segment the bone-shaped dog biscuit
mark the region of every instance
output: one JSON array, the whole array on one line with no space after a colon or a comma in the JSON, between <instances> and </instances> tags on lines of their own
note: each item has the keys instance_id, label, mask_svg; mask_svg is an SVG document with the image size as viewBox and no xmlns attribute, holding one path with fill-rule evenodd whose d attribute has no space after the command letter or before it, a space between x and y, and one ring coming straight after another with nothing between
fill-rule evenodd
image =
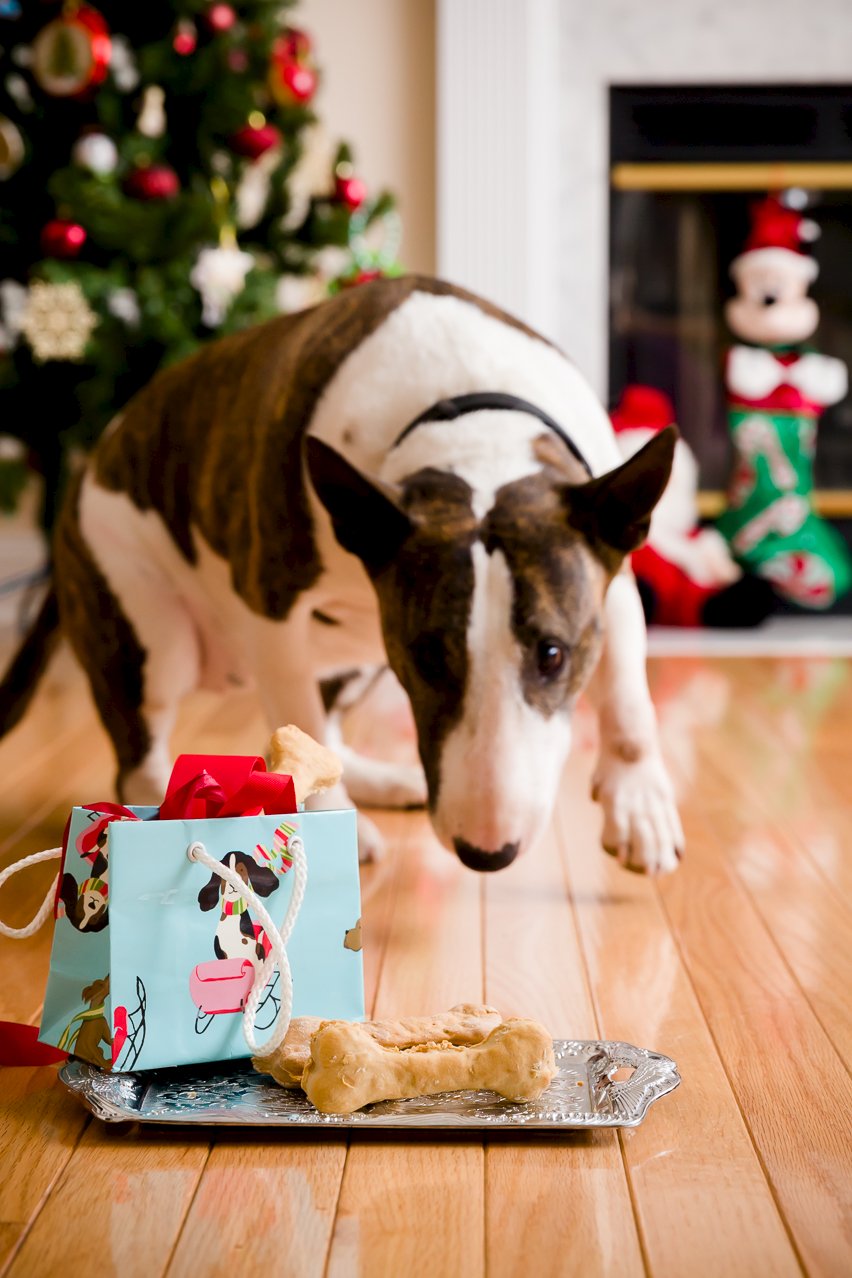
<instances>
[{"instance_id":1,"label":"bone-shaped dog biscuit","mask_svg":"<svg viewBox=\"0 0 852 1278\"><path fill-rule=\"evenodd\" d=\"M447 1012L431 1016L363 1022L362 1026L376 1042L388 1047L407 1048L420 1044L445 1042L456 1045L469 1045L483 1040L502 1020L501 1014L493 1008L483 1005L459 1004ZM270 1075L283 1087L299 1087L311 1053L310 1048L311 1038L323 1022L318 1017L301 1017L293 1019L281 1045L271 1055L252 1058L255 1068Z\"/></svg>"},{"instance_id":2,"label":"bone-shaped dog biscuit","mask_svg":"<svg viewBox=\"0 0 852 1278\"><path fill-rule=\"evenodd\" d=\"M376 1101L409 1098L460 1090L492 1090L513 1101L529 1101L538 1098L555 1076L556 1068L552 1041L546 1029L532 1020L510 1019L497 1026L482 1042L469 1046L459 1046L446 1042L415 1045L402 1049L380 1045L364 1025L339 1021L324 1022L311 1039L311 1057L301 1083L309 1099L320 1112L348 1114Z\"/></svg>"},{"instance_id":3,"label":"bone-shaped dog biscuit","mask_svg":"<svg viewBox=\"0 0 852 1278\"><path fill-rule=\"evenodd\" d=\"M269 747L270 771L292 776L297 802L302 804L311 794L331 788L339 781L342 774L342 763L333 752L320 744L293 724L278 728L272 736Z\"/></svg>"}]
</instances>

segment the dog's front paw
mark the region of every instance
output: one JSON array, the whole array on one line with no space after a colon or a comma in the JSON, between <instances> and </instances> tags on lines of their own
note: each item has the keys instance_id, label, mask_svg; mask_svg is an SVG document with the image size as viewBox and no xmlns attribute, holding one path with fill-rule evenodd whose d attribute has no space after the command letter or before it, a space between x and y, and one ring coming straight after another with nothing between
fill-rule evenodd
<instances>
[{"instance_id":1,"label":"dog's front paw","mask_svg":"<svg viewBox=\"0 0 852 1278\"><path fill-rule=\"evenodd\" d=\"M425 774L421 766L398 764L378 760L357 754L353 750L338 751L344 759L344 777L347 790L357 804L362 807L400 809L421 808L426 805L428 794Z\"/></svg>"},{"instance_id":2,"label":"dog's front paw","mask_svg":"<svg viewBox=\"0 0 852 1278\"><path fill-rule=\"evenodd\" d=\"M616 857L628 869L651 874L668 873L676 869L683 853L684 837L671 783L662 759L656 754L631 762L606 754L601 759L593 782L592 797L602 804L604 815L602 842L605 850Z\"/></svg>"}]
</instances>

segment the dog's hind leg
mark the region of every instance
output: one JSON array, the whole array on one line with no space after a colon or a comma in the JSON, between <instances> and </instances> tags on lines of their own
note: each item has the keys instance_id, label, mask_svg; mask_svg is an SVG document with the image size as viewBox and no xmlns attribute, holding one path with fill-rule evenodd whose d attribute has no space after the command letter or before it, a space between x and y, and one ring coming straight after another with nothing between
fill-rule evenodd
<instances>
[{"instance_id":1,"label":"dog's hind leg","mask_svg":"<svg viewBox=\"0 0 852 1278\"><path fill-rule=\"evenodd\" d=\"M320 690L327 713L325 743L336 753L343 763L346 789L354 801L362 807L406 809L426 806L427 794L425 773L420 765L408 765L380 760L361 754L348 745L343 735L343 722L345 715L366 697L385 673L386 667L369 666L362 669L349 671L337 678L321 681Z\"/></svg>"},{"instance_id":2,"label":"dog's hind leg","mask_svg":"<svg viewBox=\"0 0 852 1278\"><path fill-rule=\"evenodd\" d=\"M675 870L685 842L671 783L659 747L655 712L648 688L646 670L646 632L641 603L632 574L625 568L611 582L604 604L605 640L602 660L588 691L599 712L601 748L593 783L593 797L601 803L604 812L603 845L629 869L654 873Z\"/></svg>"},{"instance_id":3,"label":"dog's hind leg","mask_svg":"<svg viewBox=\"0 0 852 1278\"><path fill-rule=\"evenodd\" d=\"M160 804L164 796L172 765L170 739L181 700L198 686L200 667L199 643L195 625L182 600L174 595L157 591L149 595L149 604L135 600L131 607L131 623L146 645L141 685L141 699L135 710L147 738L147 749L132 760L119 758L118 790L123 802Z\"/></svg>"},{"instance_id":4,"label":"dog's hind leg","mask_svg":"<svg viewBox=\"0 0 852 1278\"><path fill-rule=\"evenodd\" d=\"M77 519L78 502L72 499L63 512L54 546L56 588L64 630L89 680L97 711L114 745L118 766L117 790L123 802L158 803L162 800L171 767L169 738L180 699L196 685L199 665L197 636L191 619L180 600L142 554L120 546L109 520L94 552Z\"/></svg>"}]
</instances>

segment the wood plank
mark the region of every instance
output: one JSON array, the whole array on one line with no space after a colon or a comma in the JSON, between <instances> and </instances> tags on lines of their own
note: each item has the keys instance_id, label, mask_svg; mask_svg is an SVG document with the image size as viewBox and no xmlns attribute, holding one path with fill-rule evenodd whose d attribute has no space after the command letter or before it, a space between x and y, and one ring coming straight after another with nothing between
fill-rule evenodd
<instances>
[{"instance_id":1,"label":"wood plank","mask_svg":"<svg viewBox=\"0 0 852 1278\"><path fill-rule=\"evenodd\" d=\"M752 1278L756 1275L798 1275L799 1266L677 948L652 880L626 872L600 850L600 812L587 800L593 756L578 757L569 773L564 802L557 813L561 849L568 869L579 929L602 1036L661 1051L676 1060L683 1081L680 1088L654 1105L641 1127L622 1133L624 1153L650 1273L664 1275L690 1274L690 1278ZM676 874L687 890L695 888L690 860Z\"/></svg>"},{"instance_id":2,"label":"wood plank","mask_svg":"<svg viewBox=\"0 0 852 1278\"><path fill-rule=\"evenodd\" d=\"M559 1139L493 1140L486 1145L486 1223L487 1273L495 1278L529 1272L541 1275L616 1275L621 1278L645 1273L621 1152L615 1131L566 1135ZM554 835L549 836L530 855L485 881L486 999L507 1015L529 1016L544 1023L555 1038L595 1039L600 1036L589 993L572 910Z\"/></svg>"},{"instance_id":3,"label":"wood plank","mask_svg":"<svg viewBox=\"0 0 852 1278\"><path fill-rule=\"evenodd\" d=\"M847 1068L852 1060L852 947L848 944L852 931L852 908L827 887L824 877L774 824L752 825L731 811L707 808L724 844L726 859L747 891L753 907L802 990L808 1002Z\"/></svg>"},{"instance_id":4,"label":"wood plank","mask_svg":"<svg viewBox=\"0 0 852 1278\"><path fill-rule=\"evenodd\" d=\"M329 1278L350 1278L355 1274L371 1278L398 1278L402 1275L439 1275L443 1278L468 1278L484 1272L482 1149L468 1142L424 1141L403 1137L398 1140L369 1141L353 1138L346 1166L327 1272Z\"/></svg>"},{"instance_id":5,"label":"wood plank","mask_svg":"<svg viewBox=\"0 0 852 1278\"><path fill-rule=\"evenodd\" d=\"M228 1140L212 1149L167 1273L173 1278L203 1274L212 1278L229 1278L242 1273L268 1273L279 1278L322 1278L346 1153L345 1140L325 1138L322 1143L289 1132L281 1139Z\"/></svg>"},{"instance_id":6,"label":"wood plank","mask_svg":"<svg viewBox=\"0 0 852 1278\"><path fill-rule=\"evenodd\" d=\"M777 823L802 854L819 868L840 900L852 901L852 861L844 852L852 831L852 809L849 804L850 747L847 726L852 718L852 666L840 659L794 659L718 661L712 667L728 706L727 714L691 748L698 750L702 800L714 798L747 814L751 822L762 818ZM723 785L717 796L711 796L707 786L714 783ZM659 666L654 672L654 692L660 672Z\"/></svg>"},{"instance_id":7,"label":"wood plank","mask_svg":"<svg viewBox=\"0 0 852 1278\"><path fill-rule=\"evenodd\" d=\"M163 1272L209 1153L206 1142L190 1142L92 1123L8 1269L9 1278L23 1278L60 1273L70 1278L91 1278L93 1273L131 1278L147 1278Z\"/></svg>"},{"instance_id":8,"label":"wood plank","mask_svg":"<svg viewBox=\"0 0 852 1278\"><path fill-rule=\"evenodd\" d=\"M791 1236L809 1273L831 1275L841 1272L852 1256L848 1136L839 1117L852 1108L852 1082L724 854L732 836L726 810L703 810L699 805L687 812L688 866L658 887L675 937L708 1025Z\"/></svg>"},{"instance_id":9,"label":"wood plank","mask_svg":"<svg viewBox=\"0 0 852 1278\"><path fill-rule=\"evenodd\" d=\"M374 1278L409 1273L439 1272L444 1278L475 1278L484 1268L484 1154L480 1144L405 1140L374 1142L356 1133L351 1138L327 1268L331 1278L358 1272ZM458 1002L480 1002L483 988L480 881L434 841L424 816L410 816L408 838L397 854L399 886L373 1014L381 1017L424 1014L448 1008Z\"/></svg>"},{"instance_id":10,"label":"wood plank","mask_svg":"<svg viewBox=\"0 0 852 1278\"><path fill-rule=\"evenodd\" d=\"M10 1259L40 1203L47 1197L74 1150L89 1120L83 1108L73 1102L57 1080L55 1067L3 1069L0 1073L0 1273Z\"/></svg>"}]
</instances>

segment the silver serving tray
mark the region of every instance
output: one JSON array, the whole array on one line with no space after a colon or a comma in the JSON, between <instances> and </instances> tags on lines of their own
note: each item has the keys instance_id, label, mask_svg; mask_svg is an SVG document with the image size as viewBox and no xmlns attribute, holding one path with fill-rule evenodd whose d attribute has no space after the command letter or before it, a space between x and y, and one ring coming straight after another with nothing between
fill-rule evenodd
<instances>
[{"instance_id":1,"label":"silver serving tray","mask_svg":"<svg viewBox=\"0 0 852 1278\"><path fill-rule=\"evenodd\" d=\"M489 1091L452 1092L430 1097L377 1103L351 1115L323 1115L316 1111L301 1091L280 1088L269 1077L254 1072L249 1062L119 1074L107 1073L83 1061L71 1060L58 1072L61 1080L99 1118L108 1122L137 1122L211 1126L230 1125L363 1129L471 1129L523 1128L540 1130L638 1126L651 1104L681 1083L675 1063L666 1056L620 1042L558 1041L553 1042L559 1074L536 1103L512 1103ZM613 1075L626 1069L634 1071L627 1080L614 1080Z\"/></svg>"}]
</instances>

